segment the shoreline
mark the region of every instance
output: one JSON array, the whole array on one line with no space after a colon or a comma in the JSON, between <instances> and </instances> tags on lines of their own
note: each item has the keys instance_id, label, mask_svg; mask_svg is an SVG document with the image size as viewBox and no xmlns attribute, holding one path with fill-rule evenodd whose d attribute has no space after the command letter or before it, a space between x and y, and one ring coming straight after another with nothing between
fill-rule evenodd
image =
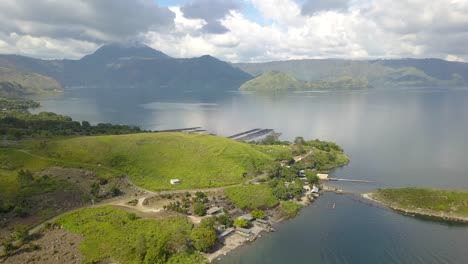
<instances>
[{"instance_id":1,"label":"shoreline","mask_svg":"<svg viewBox=\"0 0 468 264\"><path fill-rule=\"evenodd\" d=\"M385 202L372 197L375 193L371 192L372 193L366 193L360 194L363 198L374 202L389 208L398 213L409 216L415 216L432 218L438 220L453 222L460 223L468 224L468 217L460 216L442 212L437 212L429 210L420 209L410 209L401 207L388 202Z\"/></svg>"},{"instance_id":2,"label":"shoreline","mask_svg":"<svg viewBox=\"0 0 468 264\"><path fill-rule=\"evenodd\" d=\"M262 233L274 233L277 226L288 220L294 219L297 215L291 218L285 217L286 216L274 215L269 220L272 230L269 231L265 228L261 228L261 231L260 231L252 237L247 238L235 233L227 237L225 240L230 242L226 243L215 251L209 254L203 254L207 261L207 263L217 263L222 260L222 257L226 256L231 252L243 246L247 246L254 242L258 239L263 238ZM309 200L303 197L302 201L298 203L302 205L301 211L306 207L312 204L317 199L317 197L312 201ZM279 208L275 208L270 210L277 213L279 213ZM325 189L321 191L326 192Z\"/></svg>"}]
</instances>

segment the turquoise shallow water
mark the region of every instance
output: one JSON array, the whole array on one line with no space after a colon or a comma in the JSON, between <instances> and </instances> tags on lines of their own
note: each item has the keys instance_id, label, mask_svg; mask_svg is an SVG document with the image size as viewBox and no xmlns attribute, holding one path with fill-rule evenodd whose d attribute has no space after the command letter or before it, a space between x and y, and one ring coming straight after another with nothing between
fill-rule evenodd
<instances>
[{"instance_id":1,"label":"turquoise shallow water","mask_svg":"<svg viewBox=\"0 0 468 264\"><path fill-rule=\"evenodd\" d=\"M402 89L343 92L302 93L279 97L266 97L233 93L207 98L166 98L153 94L151 90L135 92L131 89L68 89L63 96L42 101L43 107L37 111L47 110L69 115L78 120L132 124L139 125L147 129L165 129L200 126L212 133L225 136L254 128L271 128L283 133L282 139L293 139L296 135L335 141L344 147L351 160L349 165L331 172L334 177L370 180L371 184L340 183L340 187L350 191L365 192L382 187L416 186L461 189L468 189L468 159L466 153L468 146L468 88L436 88ZM305 209L299 217L280 226L277 233L270 234L251 245L234 252L223 258L222 263L468 263L468 253L464 251L464 246L468 245L468 227L453 226L416 219L366 205L349 197L328 194L312 206ZM337 203L333 211L326 206L330 203Z\"/></svg>"}]
</instances>

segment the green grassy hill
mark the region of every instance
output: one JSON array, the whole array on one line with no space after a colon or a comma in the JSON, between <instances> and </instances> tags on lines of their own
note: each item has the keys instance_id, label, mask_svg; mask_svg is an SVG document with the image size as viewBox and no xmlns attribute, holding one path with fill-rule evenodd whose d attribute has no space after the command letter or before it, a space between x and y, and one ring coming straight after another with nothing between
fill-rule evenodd
<instances>
[{"instance_id":1,"label":"green grassy hill","mask_svg":"<svg viewBox=\"0 0 468 264\"><path fill-rule=\"evenodd\" d=\"M243 84L240 88L241 91L250 91L267 92L271 92L302 90L304 86L302 82L290 75L282 72L272 71L259 76L257 78L250 80Z\"/></svg>"},{"instance_id":2,"label":"green grassy hill","mask_svg":"<svg viewBox=\"0 0 468 264\"><path fill-rule=\"evenodd\" d=\"M264 93L270 93L292 91L324 90L333 89L366 89L370 87L366 79L353 78L348 76L344 76L330 80L326 80L304 81L296 79L292 74L285 73L283 72L273 71L261 75L243 84L240 88L241 91L254 91Z\"/></svg>"},{"instance_id":3,"label":"green grassy hill","mask_svg":"<svg viewBox=\"0 0 468 264\"><path fill-rule=\"evenodd\" d=\"M273 157L259 151L251 145L220 137L205 135L177 133L147 133L129 135L111 136L81 137L50 142L38 154L60 160L71 161L89 164L100 164L104 167L110 167L129 175L134 184L150 190L183 189L224 186L243 182L246 176L252 176L256 173L269 168L273 162ZM170 179L181 179L181 185L170 185Z\"/></svg>"}]
</instances>

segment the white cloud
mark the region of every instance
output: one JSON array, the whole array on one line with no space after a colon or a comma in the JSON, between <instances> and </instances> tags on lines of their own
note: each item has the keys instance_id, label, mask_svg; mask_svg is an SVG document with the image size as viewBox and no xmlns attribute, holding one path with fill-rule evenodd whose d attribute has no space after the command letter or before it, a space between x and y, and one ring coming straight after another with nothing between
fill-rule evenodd
<instances>
[{"instance_id":1,"label":"white cloud","mask_svg":"<svg viewBox=\"0 0 468 264\"><path fill-rule=\"evenodd\" d=\"M28 19L24 11L14 10L15 4L10 0L6 0L1 4L10 3L9 9L23 16L13 19L14 23L2 28L15 28L17 36L13 37L8 33L0 34L0 52L5 53L19 51L24 54L52 57L55 52L56 57L65 56L78 57L88 52L104 40L122 32L137 32L133 36L155 48L175 57L190 57L208 54L230 61L264 61L309 58L325 58L330 57L363 59L370 58L423 57L435 57L453 60L468 60L468 15L468 0L435 0L431 1L413 0L333 0L333 3L322 1L311 6L311 1L285 0L243 0L255 7L262 18L256 19L250 14L243 13L244 9L235 7L218 8L220 14L211 14L205 10L188 15L181 11L181 7L175 6L166 11L175 16L168 27L146 27L152 21L146 19L142 30L118 30L88 23L78 22L84 18L89 18L91 12L105 12L85 5L88 1L73 1L72 5L77 11L67 21L76 28L87 26L82 37L74 31L62 31L55 29L50 21L43 21L33 17ZM227 30L206 33L206 26L214 21ZM308 3L311 12L303 12ZM211 0L197 0L201 3L210 3ZM141 4L151 0L139 0ZM0 22L4 12L0 11ZM96 42L93 38L102 40Z\"/></svg>"}]
</instances>

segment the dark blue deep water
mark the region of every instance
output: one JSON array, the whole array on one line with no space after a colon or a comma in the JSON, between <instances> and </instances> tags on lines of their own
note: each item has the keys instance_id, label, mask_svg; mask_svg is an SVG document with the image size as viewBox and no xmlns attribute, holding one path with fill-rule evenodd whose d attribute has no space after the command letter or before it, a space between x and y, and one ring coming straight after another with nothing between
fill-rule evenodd
<instances>
[{"instance_id":1,"label":"dark blue deep water","mask_svg":"<svg viewBox=\"0 0 468 264\"><path fill-rule=\"evenodd\" d=\"M343 92L321 92L299 93L278 97L270 97L232 93L210 98L198 98L189 94L182 98L164 98L147 91L137 91L130 89L68 89L63 96L41 101L43 106L39 111L52 111L72 116L75 120L121 123L138 125L146 129L167 129L200 126L212 133L225 136L253 128L271 128L283 133L282 139L292 139L296 136L334 141L343 146L352 163L331 173L335 177L371 180L371 184L340 184L343 189L358 192L367 192L382 187L397 187L414 186L459 189L468 189L468 88L403 88L398 89ZM224 257L220 263L444 263L468 263L468 227L449 225L405 216L360 202L353 196L327 194L309 207L304 209L299 217L278 226L277 231ZM336 204L335 209L330 208L330 204Z\"/></svg>"}]
</instances>

